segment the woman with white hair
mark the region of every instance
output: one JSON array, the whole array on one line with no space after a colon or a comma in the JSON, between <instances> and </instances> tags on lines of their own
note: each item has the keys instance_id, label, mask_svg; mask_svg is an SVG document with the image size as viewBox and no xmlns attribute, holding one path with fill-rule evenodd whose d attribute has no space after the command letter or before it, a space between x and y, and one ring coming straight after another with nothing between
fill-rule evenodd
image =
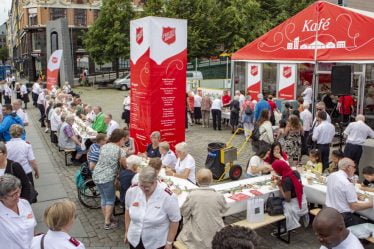
<instances>
[{"instance_id":1,"label":"woman with white hair","mask_svg":"<svg viewBox=\"0 0 374 249\"><path fill-rule=\"evenodd\" d=\"M142 158L138 156L134 155L130 155L126 160L127 168L122 168L119 174L120 186L120 200L123 205L125 202L125 196L126 192L128 189L132 184L132 180L137 173L138 168L139 168L142 162Z\"/></svg>"},{"instance_id":2,"label":"woman with white hair","mask_svg":"<svg viewBox=\"0 0 374 249\"><path fill-rule=\"evenodd\" d=\"M178 158L174 171L173 169L167 169L166 171L166 175L173 176L189 180L190 181L195 184L196 184L195 171L195 161L193 157L188 153L187 143L183 142L181 142L175 146L176 154Z\"/></svg>"},{"instance_id":3,"label":"woman with white hair","mask_svg":"<svg viewBox=\"0 0 374 249\"><path fill-rule=\"evenodd\" d=\"M174 169L176 164L177 159L174 153L170 148L169 143L165 142L161 142L159 145L159 149L161 154L161 158L163 167L168 167Z\"/></svg>"}]
</instances>

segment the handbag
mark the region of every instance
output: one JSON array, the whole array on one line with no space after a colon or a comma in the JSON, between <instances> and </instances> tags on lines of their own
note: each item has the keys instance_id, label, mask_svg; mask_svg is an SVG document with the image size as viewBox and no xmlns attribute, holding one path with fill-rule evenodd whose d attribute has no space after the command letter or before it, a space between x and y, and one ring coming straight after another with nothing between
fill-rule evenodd
<instances>
[{"instance_id":1,"label":"handbag","mask_svg":"<svg viewBox=\"0 0 374 249\"><path fill-rule=\"evenodd\" d=\"M30 199L28 200L30 204L36 203L37 201L38 192L35 189L33 184L29 181L30 189ZM11 174L14 175L13 168L13 163L15 162L12 162L10 166Z\"/></svg>"},{"instance_id":2,"label":"handbag","mask_svg":"<svg viewBox=\"0 0 374 249\"><path fill-rule=\"evenodd\" d=\"M266 201L266 212L267 212L269 216L273 216L280 215L284 213L283 208L283 198L279 197L275 197L274 193L271 193Z\"/></svg>"}]
</instances>

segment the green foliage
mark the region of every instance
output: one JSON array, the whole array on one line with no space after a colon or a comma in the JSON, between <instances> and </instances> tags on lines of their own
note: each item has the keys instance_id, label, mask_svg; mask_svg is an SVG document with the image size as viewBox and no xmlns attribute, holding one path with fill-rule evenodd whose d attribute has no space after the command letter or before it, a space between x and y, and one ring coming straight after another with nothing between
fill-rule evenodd
<instances>
[{"instance_id":1,"label":"green foliage","mask_svg":"<svg viewBox=\"0 0 374 249\"><path fill-rule=\"evenodd\" d=\"M0 62L1 60L3 64L4 64L6 60L7 60L9 56L7 47L0 47Z\"/></svg>"},{"instance_id":2,"label":"green foliage","mask_svg":"<svg viewBox=\"0 0 374 249\"><path fill-rule=\"evenodd\" d=\"M144 17L149 16L165 16L165 0L147 0L143 8L142 16Z\"/></svg>"}]
</instances>

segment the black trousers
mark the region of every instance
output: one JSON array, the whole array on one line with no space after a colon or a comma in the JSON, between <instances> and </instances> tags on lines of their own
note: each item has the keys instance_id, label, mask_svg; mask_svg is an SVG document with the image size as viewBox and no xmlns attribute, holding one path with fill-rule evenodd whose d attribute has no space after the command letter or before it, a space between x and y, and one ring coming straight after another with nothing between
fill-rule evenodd
<instances>
[{"instance_id":1,"label":"black trousers","mask_svg":"<svg viewBox=\"0 0 374 249\"><path fill-rule=\"evenodd\" d=\"M27 176L29 180L32 185L33 186L34 186L33 173L31 172L27 174Z\"/></svg>"},{"instance_id":2,"label":"black trousers","mask_svg":"<svg viewBox=\"0 0 374 249\"><path fill-rule=\"evenodd\" d=\"M38 94L36 94L33 92L32 91L32 96L33 104L36 108L37 106L37 104Z\"/></svg>"},{"instance_id":3,"label":"black trousers","mask_svg":"<svg viewBox=\"0 0 374 249\"><path fill-rule=\"evenodd\" d=\"M329 160L330 148L330 144L317 144L317 149L319 149L321 154L321 159L323 166L323 171L327 168L329 167Z\"/></svg>"},{"instance_id":4,"label":"black trousers","mask_svg":"<svg viewBox=\"0 0 374 249\"><path fill-rule=\"evenodd\" d=\"M131 249L145 249L144 245L143 244L141 239L139 243L136 247L132 246L129 242L130 248ZM162 249L166 246L161 246L163 247L159 247L158 249Z\"/></svg>"},{"instance_id":5,"label":"black trousers","mask_svg":"<svg viewBox=\"0 0 374 249\"><path fill-rule=\"evenodd\" d=\"M45 125L44 120L46 115L45 114L45 109L44 105L40 104L37 105L40 112L41 118L40 117L41 127L45 127Z\"/></svg>"},{"instance_id":6,"label":"black trousers","mask_svg":"<svg viewBox=\"0 0 374 249\"><path fill-rule=\"evenodd\" d=\"M11 104L11 97L9 96L4 96L4 103L7 104Z\"/></svg>"},{"instance_id":7,"label":"black trousers","mask_svg":"<svg viewBox=\"0 0 374 249\"><path fill-rule=\"evenodd\" d=\"M361 145L357 145L349 143L348 142L345 146L344 151L344 157L347 157L351 159L355 162L356 166L356 173L359 173L359 167L358 169L360 159L362 155L363 150Z\"/></svg>"},{"instance_id":8,"label":"black trousers","mask_svg":"<svg viewBox=\"0 0 374 249\"><path fill-rule=\"evenodd\" d=\"M341 213L342 217L343 215L345 226L348 227L355 225L357 225L361 223L360 217L354 214L349 212L344 212L346 213Z\"/></svg>"},{"instance_id":9,"label":"black trousers","mask_svg":"<svg viewBox=\"0 0 374 249\"><path fill-rule=\"evenodd\" d=\"M309 135L310 131L304 131L304 135L301 138L302 145L301 150L301 155L308 155L308 147L306 142Z\"/></svg>"},{"instance_id":10,"label":"black trousers","mask_svg":"<svg viewBox=\"0 0 374 249\"><path fill-rule=\"evenodd\" d=\"M212 109L211 112L212 112L213 126L213 127L215 131L218 127L219 131L221 128L221 110L216 109Z\"/></svg>"}]
</instances>

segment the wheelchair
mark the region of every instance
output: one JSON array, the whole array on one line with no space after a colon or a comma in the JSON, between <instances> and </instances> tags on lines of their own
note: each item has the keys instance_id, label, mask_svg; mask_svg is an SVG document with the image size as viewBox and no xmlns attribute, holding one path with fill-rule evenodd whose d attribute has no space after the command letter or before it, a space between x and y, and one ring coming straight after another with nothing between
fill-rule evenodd
<instances>
[{"instance_id":1,"label":"wheelchair","mask_svg":"<svg viewBox=\"0 0 374 249\"><path fill-rule=\"evenodd\" d=\"M101 206L101 200L100 193L97 187L92 179L92 174L91 170L90 170L87 162L86 162L82 164L80 169L80 173L82 180L77 186L78 198L82 205L88 208L93 209L99 209Z\"/></svg>"}]
</instances>

